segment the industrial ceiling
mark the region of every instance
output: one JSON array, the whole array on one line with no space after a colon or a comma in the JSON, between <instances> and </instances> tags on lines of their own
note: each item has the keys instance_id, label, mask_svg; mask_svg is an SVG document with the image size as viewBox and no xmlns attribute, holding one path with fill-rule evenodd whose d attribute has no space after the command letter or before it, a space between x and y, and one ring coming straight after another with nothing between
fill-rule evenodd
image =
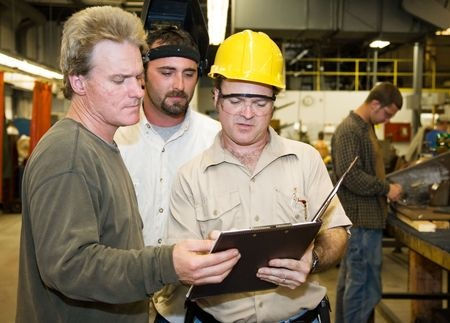
<instances>
[{"instance_id":1,"label":"industrial ceiling","mask_svg":"<svg viewBox=\"0 0 450 323\"><path fill-rule=\"evenodd\" d=\"M388 54L392 58L402 58L401 48L408 45L410 49L415 42L426 43L431 37L435 45L444 48L441 55L437 50L435 60L439 62L441 70L450 71L450 64L446 63L450 48L450 43L445 36L438 39L434 35L436 31L450 27L450 1L446 0L230 0L228 16L227 35L247 28L266 32L282 47L287 61L287 68L298 68L292 63L297 57L310 58L333 57L339 58L352 57L368 58L372 54L368 44L373 40L379 38L390 41L392 45L379 51L379 57ZM61 25L74 12L89 6L98 5L119 6L140 16L145 1L128 0L0 0L0 9L5 8L14 15L15 12L25 12L36 25L49 21L56 25ZM206 19L207 0L198 1ZM217 47L211 46L209 52L209 61L212 61ZM164 0L170 5L179 2L194 1L198 0ZM48 41L43 44L47 49L55 45ZM20 53L21 42L16 41L16 50ZM28 28L26 22L21 25ZM413 52L409 49L403 52ZM57 61L52 57L50 61Z\"/></svg>"},{"instance_id":2,"label":"industrial ceiling","mask_svg":"<svg viewBox=\"0 0 450 323\"><path fill-rule=\"evenodd\" d=\"M435 30L450 27L450 13L448 0L379 0L373 1L345 0L230 0L229 21L226 34L248 28L264 31L281 44L286 43L296 47L309 48L309 54L316 56L353 57L364 56L369 41L381 36L395 45L422 40L426 35L433 34ZM25 10L32 15L51 21L62 22L74 12L88 6L99 5L119 6L140 16L144 1L134 0L0 0L0 3L13 10ZM206 0L198 0L206 18ZM173 3L187 0L166 0Z\"/></svg>"}]
</instances>

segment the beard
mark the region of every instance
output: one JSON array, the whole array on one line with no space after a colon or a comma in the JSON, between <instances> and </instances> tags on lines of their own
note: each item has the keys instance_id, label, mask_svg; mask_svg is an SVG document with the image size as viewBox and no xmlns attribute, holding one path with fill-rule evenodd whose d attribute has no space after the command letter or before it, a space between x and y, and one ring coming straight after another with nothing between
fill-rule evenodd
<instances>
[{"instance_id":1,"label":"beard","mask_svg":"<svg viewBox=\"0 0 450 323\"><path fill-rule=\"evenodd\" d=\"M189 97L185 92L181 91L174 91L167 93L165 97L161 103L161 110L168 115L173 116L177 116L184 115L186 112L188 108L190 99L189 98ZM169 104L167 103L167 99L172 97L177 97L185 99L185 103L179 103Z\"/></svg>"}]
</instances>

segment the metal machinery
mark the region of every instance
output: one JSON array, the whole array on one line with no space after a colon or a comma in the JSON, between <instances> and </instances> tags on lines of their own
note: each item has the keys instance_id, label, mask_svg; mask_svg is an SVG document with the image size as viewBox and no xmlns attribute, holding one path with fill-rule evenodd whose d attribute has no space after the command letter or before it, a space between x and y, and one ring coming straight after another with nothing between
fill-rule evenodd
<instances>
[{"instance_id":1,"label":"metal machinery","mask_svg":"<svg viewBox=\"0 0 450 323\"><path fill-rule=\"evenodd\" d=\"M447 322L449 315L449 309L444 307L443 300L450 300L449 289L450 285L447 278L447 287L443 288L446 271L447 277L450 269L450 230L448 225L450 218L450 150L425 161L420 159L414 165L387 175L389 179L402 185L405 192L403 200L393 204L394 214L387 217L387 231L394 236L397 241L409 248L408 257L408 293L383 293L383 298L400 299L411 299L411 321Z\"/></svg>"}]
</instances>

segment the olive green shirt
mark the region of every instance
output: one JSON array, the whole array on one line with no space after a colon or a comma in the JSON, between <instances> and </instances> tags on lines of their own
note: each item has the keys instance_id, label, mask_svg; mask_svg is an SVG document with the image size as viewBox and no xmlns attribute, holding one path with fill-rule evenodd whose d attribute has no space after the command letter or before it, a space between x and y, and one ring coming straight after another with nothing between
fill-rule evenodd
<instances>
[{"instance_id":1,"label":"olive green shirt","mask_svg":"<svg viewBox=\"0 0 450 323\"><path fill-rule=\"evenodd\" d=\"M25 169L22 194L23 214L20 248L19 283L16 322L46 322L148 322L148 297L167 283L177 282L177 277L173 268L172 247L143 247L142 224L132 183L117 148L105 142L78 123L70 119L64 119L53 126L41 140L35 149Z\"/></svg>"}]
</instances>

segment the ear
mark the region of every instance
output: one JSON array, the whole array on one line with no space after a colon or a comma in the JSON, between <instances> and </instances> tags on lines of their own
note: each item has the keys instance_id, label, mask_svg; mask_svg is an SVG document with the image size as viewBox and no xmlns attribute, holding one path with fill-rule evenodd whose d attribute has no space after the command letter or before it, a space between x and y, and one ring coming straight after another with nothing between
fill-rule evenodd
<instances>
[{"instance_id":1,"label":"ear","mask_svg":"<svg viewBox=\"0 0 450 323\"><path fill-rule=\"evenodd\" d=\"M213 99L214 105L216 108L217 110L217 106L219 97L219 89L215 88L213 90Z\"/></svg>"},{"instance_id":2,"label":"ear","mask_svg":"<svg viewBox=\"0 0 450 323\"><path fill-rule=\"evenodd\" d=\"M374 112L375 111L381 108L381 103L377 100L372 100L370 103L371 108Z\"/></svg>"},{"instance_id":3,"label":"ear","mask_svg":"<svg viewBox=\"0 0 450 323\"><path fill-rule=\"evenodd\" d=\"M70 84L75 94L76 93L77 95L84 96L86 93L85 87L86 83L86 80L84 76L80 75L69 75L69 78Z\"/></svg>"}]
</instances>

